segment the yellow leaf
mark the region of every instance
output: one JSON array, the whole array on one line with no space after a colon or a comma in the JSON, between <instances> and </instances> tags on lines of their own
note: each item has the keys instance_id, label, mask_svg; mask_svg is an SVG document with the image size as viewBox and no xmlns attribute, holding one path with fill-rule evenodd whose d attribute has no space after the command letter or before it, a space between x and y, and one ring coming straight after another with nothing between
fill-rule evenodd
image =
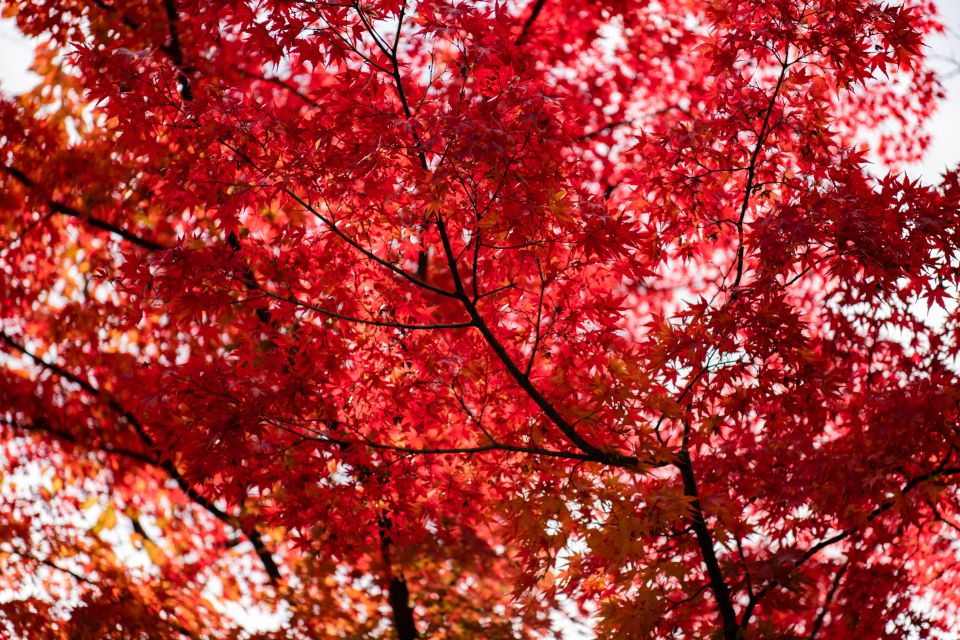
<instances>
[{"instance_id":1,"label":"yellow leaf","mask_svg":"<svg viewBox=\"0 0 960 640\"><path fill-rule=\"evenodd\" d=\"M223 597L229 600L238 600L242 597L242 593L239 584L231 578L225 578L223 581Z\"/></svg>"},{"instance_id":2,"label":"yellow leaf","mask_svg":"<svg viewBox=\"0 0 960 640\"><path fill-rule=\"evenodd\" d=\"M160 547L148 539L144 539L144 543L145 549L152 562L156 565L161 565L167 563L167 555Z\"/></svg>"},{"instance_id":3,"label":"yellow leaf","mask_svg":"<svg viewBox=\"0 0 960 640\"><path fill-rule=\"evenodd\" d=\"M113 505L111 503L101 515L96 523L91 530L94 534L98 534L105 529L112 529L117 523L117 516Z\"/></svg>"}]
</instances>

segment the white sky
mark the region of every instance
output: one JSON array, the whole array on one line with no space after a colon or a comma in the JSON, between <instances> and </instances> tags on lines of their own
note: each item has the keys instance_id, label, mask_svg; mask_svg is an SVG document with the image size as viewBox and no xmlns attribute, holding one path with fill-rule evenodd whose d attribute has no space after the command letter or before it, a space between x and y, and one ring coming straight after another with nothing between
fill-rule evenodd
<instances>
[{"instance_id":1,"label":"white sky","mask_svg":"<svg viewBox=\"0 0 960 640\"><path fill-rule=\"evenodd\" d=\"M29 89L35 84L35 77L30 74L27 69L32 59L32 46L17 30L12 20L0 20L0 91L9 94L17 94Z\"/></svg>"},{"instance_id":2,"label":"white sky","mask_svg":"<svg viewBox=\"0 0 960 640\"><path fill-rule=\"evenodd\" d=\"M932 142L924 162L917 167L919 174L928 179L934 179L947 168L960 164L960 0L936 0L947 32L930 40L930 57L935 69L941 72L947 96L928 126L928 130L932 133Z\"/></svg>"}]
</instances>

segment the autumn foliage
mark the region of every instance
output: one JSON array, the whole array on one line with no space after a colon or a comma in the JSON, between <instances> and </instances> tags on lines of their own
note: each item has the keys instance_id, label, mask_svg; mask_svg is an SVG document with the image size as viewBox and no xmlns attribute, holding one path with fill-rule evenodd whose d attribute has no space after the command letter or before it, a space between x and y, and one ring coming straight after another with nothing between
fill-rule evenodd
<instances>
[{"instance_id":1,"label":"autumn foliage","mask_svg":"<svg viewBox=\"0 0 960 640\"><path fill-rule=\"evenodd\" d=\"M926 65L924 37L940 28L928 0L423 0L33 0L1 4L37 44L37 88L0 104L0 635L13 638L541 638L587 630L604 638L947 638L960 621L960 456L957 286L960 279L960 181L956 170L920 183L900 171L921 156L940 87Z\"/></svg>"}]
</instances>

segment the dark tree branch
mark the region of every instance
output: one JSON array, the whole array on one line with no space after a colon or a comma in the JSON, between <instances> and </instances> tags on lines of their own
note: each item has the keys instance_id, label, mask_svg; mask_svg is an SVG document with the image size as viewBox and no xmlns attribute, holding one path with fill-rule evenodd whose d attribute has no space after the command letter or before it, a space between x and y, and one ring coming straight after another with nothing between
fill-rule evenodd
<instances>
[{"instance_id":1,"label":"dark tree branch","mask_svg":"<svg viewBox=\"0 0 960 640\"><path fill-rule=\"evenodd\" d=\"M199 506L203 508L220 521L241 531L250 542L270 578L275 581L280 579L279 569L256 527L242 522L239 518L230 515L219 508L192 486L170 460L164 457L162 452L137 417L127 410L116 398L94 386L87 380L55 364L46 361L31 352L4 332L0 332L0 340L35 364L61 378L77 385L87 394L105 404L133 428L139 439L155 456L154 464L164 470L176 483L183 493Z\"/></svg>"},{"instance_id":2,"label":"dark tree branch","mask_svg":"<svg viewBox=\"0 0 960 640\"><path fill-rule=\"evenodd\" d=\"M405 579L399 576L394 576L389 582L388 598L391 609L398 640L415 640L421 636L416 629L413 612L409 600L409 590Z\"/></svg>"},{"instance_id":3,"label":"dark tree branch","mask_svg":"<svg viewBox=\"0 0 960 640\"><path fill-rule=\"evenodd\" d=\"M43 420L33 420L30 424L6 419L0 419L0 423L8 427L30 433L50 435L58 439L73 445L105 453L129 458L151 466L159 466L156 460L142 452L130 449L113 447L108 445L97 446L82 441L75 435L67 431L53 427Z\"/></svg>"},{"instance_id":4,"label":"dark tree branch","mask_svg":"<svg viewBox=\"0 0 960 640\"><path fill-rule=\"evenodd\" d=\"M852 558L848 558L841 566L836 573L822 605L813 623L809 637L810 640L814 640L819 633L829 609L829 608L835 597L843 577L848 568L851 563Z\"/></svg>"},{"instance_id":5,"label":"dark tree branch","mask_svg":"<svg viewBox=\"0 0 960 640\"><path fill-rule=\"evenodd\" d=\"M492 440L489 444L483 445L456 447L421 447L415 448L378 442L361 436L361 440L350 440L326 434L309 428L309 435L286 426L282 426L271 420L272 424L290 432L306 441L310 441L336 445L340 447L358 446L412 455L470 455L498 451L521 453L529 455L574 460L582 462L593 461L592 457L579 453L525 446L512 445L493 440L484 429L484 434ZM347 426L338 421L338 425ZM657 466L666 466L662 462Z\"/></svg>"},{"instance_id":6,"label":"dark tree branch","mask_svg":"<svg viewBox=\"0 0 960 640\"><path fill-rule=\"evenodd\" d=\"M382 509L376 518L381 546L381 552L386 574L385 578L388 584L387 594L396 633L398 640L415 640L420 637L416 629L413 609L410 604L410 594L406 581L402 574L397 575L393 571L391 556L391 548L394 542L391 535L392 521L388 510Z\"/></svg>"},{"instance_id":7,"label":"dark tree branch","mask_svg":"<svg viewBox=\"0 0 960 640\"><path fill-rule=\"evenodd\" d=\"M639 462L636 457L628 456L615 452L606 452L592 444L579 434L576 430L540 392L525 373L517 365L486 323L468 294L460 277L456 260L443 219L438 214L436 222L448 265L454 281L456 295L472 319L475 326L514 380L550 420L556 425L569 441L595 461L626 468L636 468Z\"/></svg>"},{"instance_id":8,"label":"dark tree branch","mask_svg":"<svg viewBox=\"0 0 960 640\"><path fill-rule=\"evenodd\" d=\"M151 251L162 251L168 247L154 241L147 239L119 226L78 210L70 206L55 200L49 199L46 204L52 212L81 220L93 227L117 235L132 244ZM35 189L35 182L22 171L13 166L0 165L1 169L28 189Z\"/></svg>"},{"instance_id":9,"label":"dark tree branch","mask_svg":"<svg viewBox=\"0 0 960 640\"><path fill-rule=\"evenodd\" d=\"M522 26L521 31L515 40L514 45L520 45L526 40L533 25L544 7L546 0L536 0L533 6L530 14Z\"/></svg>"},{"instance_id":10,"label":"dark tree branch","mask_svg":"<svg viewBox=\"0 0 960 640\"><path fill-rule=\"evenodd\" d=\"M610 122L596 129L581 134L577 139L578 141L585 142L590 140L607 132L623 127L632 126L637 123L669 112L673 110L682 110L678 104L673 104L639 116L635 118L626 118Z\"/></svg>"},{"instance_id":11,"label":"dark tree branch","mask_svg":"<svg viewBox=\"0 0 960 640\"><path fill-rule=\"evenodd\" d=\"M253 80L269 83L279 87L287 91L298 98L305 103L314 108L320 108L321 104L299 89L282 78L274 76L269 76L262 74L258 74L241 68L237 70L243 76Z\"/></svg>"},{"instance_id":12,"label":"dark tree branch","mask_svg":"<svg viewBox=\"0 0 960 640\"><path fill-rule=\"evenodd\" d=\"M764 119L755 145L752 151L747 169L747 178L744 195L736 224L738 239L736 258L736 273L732 288L737 289L740 285L744 270L745 251L744 242L744 225L753 189L759 160L759 156L770 130L770 121L772 113L790 65L789 58L789 44L787 49L775 87L764 113Z\"/></svg>"},{"instance_id":13,"label":"dark tree branch","mask_svg":"<svg viewBox=\"0 0 960 640\"><path fill-rule=\"evenodd\" d=\"M184 101L192 101L193 93L190 81L186 73L187 69L184 64L184 57L177 25L179 21L178 11L174 0L164 0L164 6L167 18L169 33L169 43L161 48L166 52L177 69L177 79L181 95Z\"/></svg>"},{"instance_id":14,"label":"dark tree branch","mask_svg":"<svg viewBox=\"0 0 960 640\"><path fill-rule=\"evenodd\" d=\"M711 533L706 521L701 504L695 475L688 450L687 436L685 435L683 448L677 455L676 466L680 472L684 490L684 495L691 499L690 506L693 515L691 525L706 568L711 590L714 595L721 616L724 640L737 640L740 636L737 618L729 588L725 579L717 557Z\"/></svg>"},{"instance_id":15,"label":"dark tree branch","mask_svg":"<svg viewBox=\"0 0 960 640\"><path fill-rule=\"evenodd\" d=\"M82 575L70 569L58 565L51 560L37 557L29 553L13 550L12 549L11 553L33 562L43 565L70 576L74 579L89 586L96 588L98 587L97 583Z\"/></svg>"},{"instance_id":16,"label":"dark tree branch","mask_svg":"<svg viewBox=\"0 0 960 640\"><path fill-rule=\"evenodd\" d=\"M465 329L474 326L472 321L451 323L416 324L391 321L382 321L369 318L363 318L339 313L300 300L293 296L282 296L267 290L257 283L252 288L259 291L267 298L312 311L323 316L346 322L377 327L407 330L430 330L453 329Z\"/></svg>"},{"instance_id":17,"label":"dark tree branch","mask_svg":"<svg viewBox=\"0 0 960 640\"><path fill-rule=\"evenodd\" d=\"M315 217L326 225L331 231L364 256L383 267L422 288L442 296L453 298L457 297L455 293L432 285L392 263L377 256L348 235L330 218L323 215L314 207L303 199L290 189L284 189L286 193Z\"/></svg>"},{"instance_id":18,"label":"dark tree branch","mask_svg":"<svg viewBox=\"0 0 960 640\"><path fill-rule=\"evenodd\" d=\"M861 530L866 525L862 525L841 531L813 545L795 560L788 576L824 549L844 540ZM935 469L915 477L904 485L900 491L901 497L905 495L921 484L930 480L960 474L960 467L946 467L950 459L949 454L941 464ZM780 587L786 576L772 580L760 590L750 600L742 615L741 627L745 628L751 619L758 603L772 591ZM890 499L885 501L871 511L866 518L866 524L871 523L896 504L896 500Z\"/></svg>"}]
</instances>

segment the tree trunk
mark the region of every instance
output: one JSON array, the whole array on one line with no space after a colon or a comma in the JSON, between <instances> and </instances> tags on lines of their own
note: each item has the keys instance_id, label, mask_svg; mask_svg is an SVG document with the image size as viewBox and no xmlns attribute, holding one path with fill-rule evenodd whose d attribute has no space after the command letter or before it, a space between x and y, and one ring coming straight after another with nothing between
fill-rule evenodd
<instances>
[{"instance_id":1,"label":"tree trunk","mask_svg":"<svg viewBox=\"0 0 960 640\"><path fill-rule=\"evenodd\" d=\"M389 586L389 599L398 640L414 640L420 637L415 627L413 611L409 603L409 591L405 580L400 577L392 577Z\"/></svg>"}]
</instances>

